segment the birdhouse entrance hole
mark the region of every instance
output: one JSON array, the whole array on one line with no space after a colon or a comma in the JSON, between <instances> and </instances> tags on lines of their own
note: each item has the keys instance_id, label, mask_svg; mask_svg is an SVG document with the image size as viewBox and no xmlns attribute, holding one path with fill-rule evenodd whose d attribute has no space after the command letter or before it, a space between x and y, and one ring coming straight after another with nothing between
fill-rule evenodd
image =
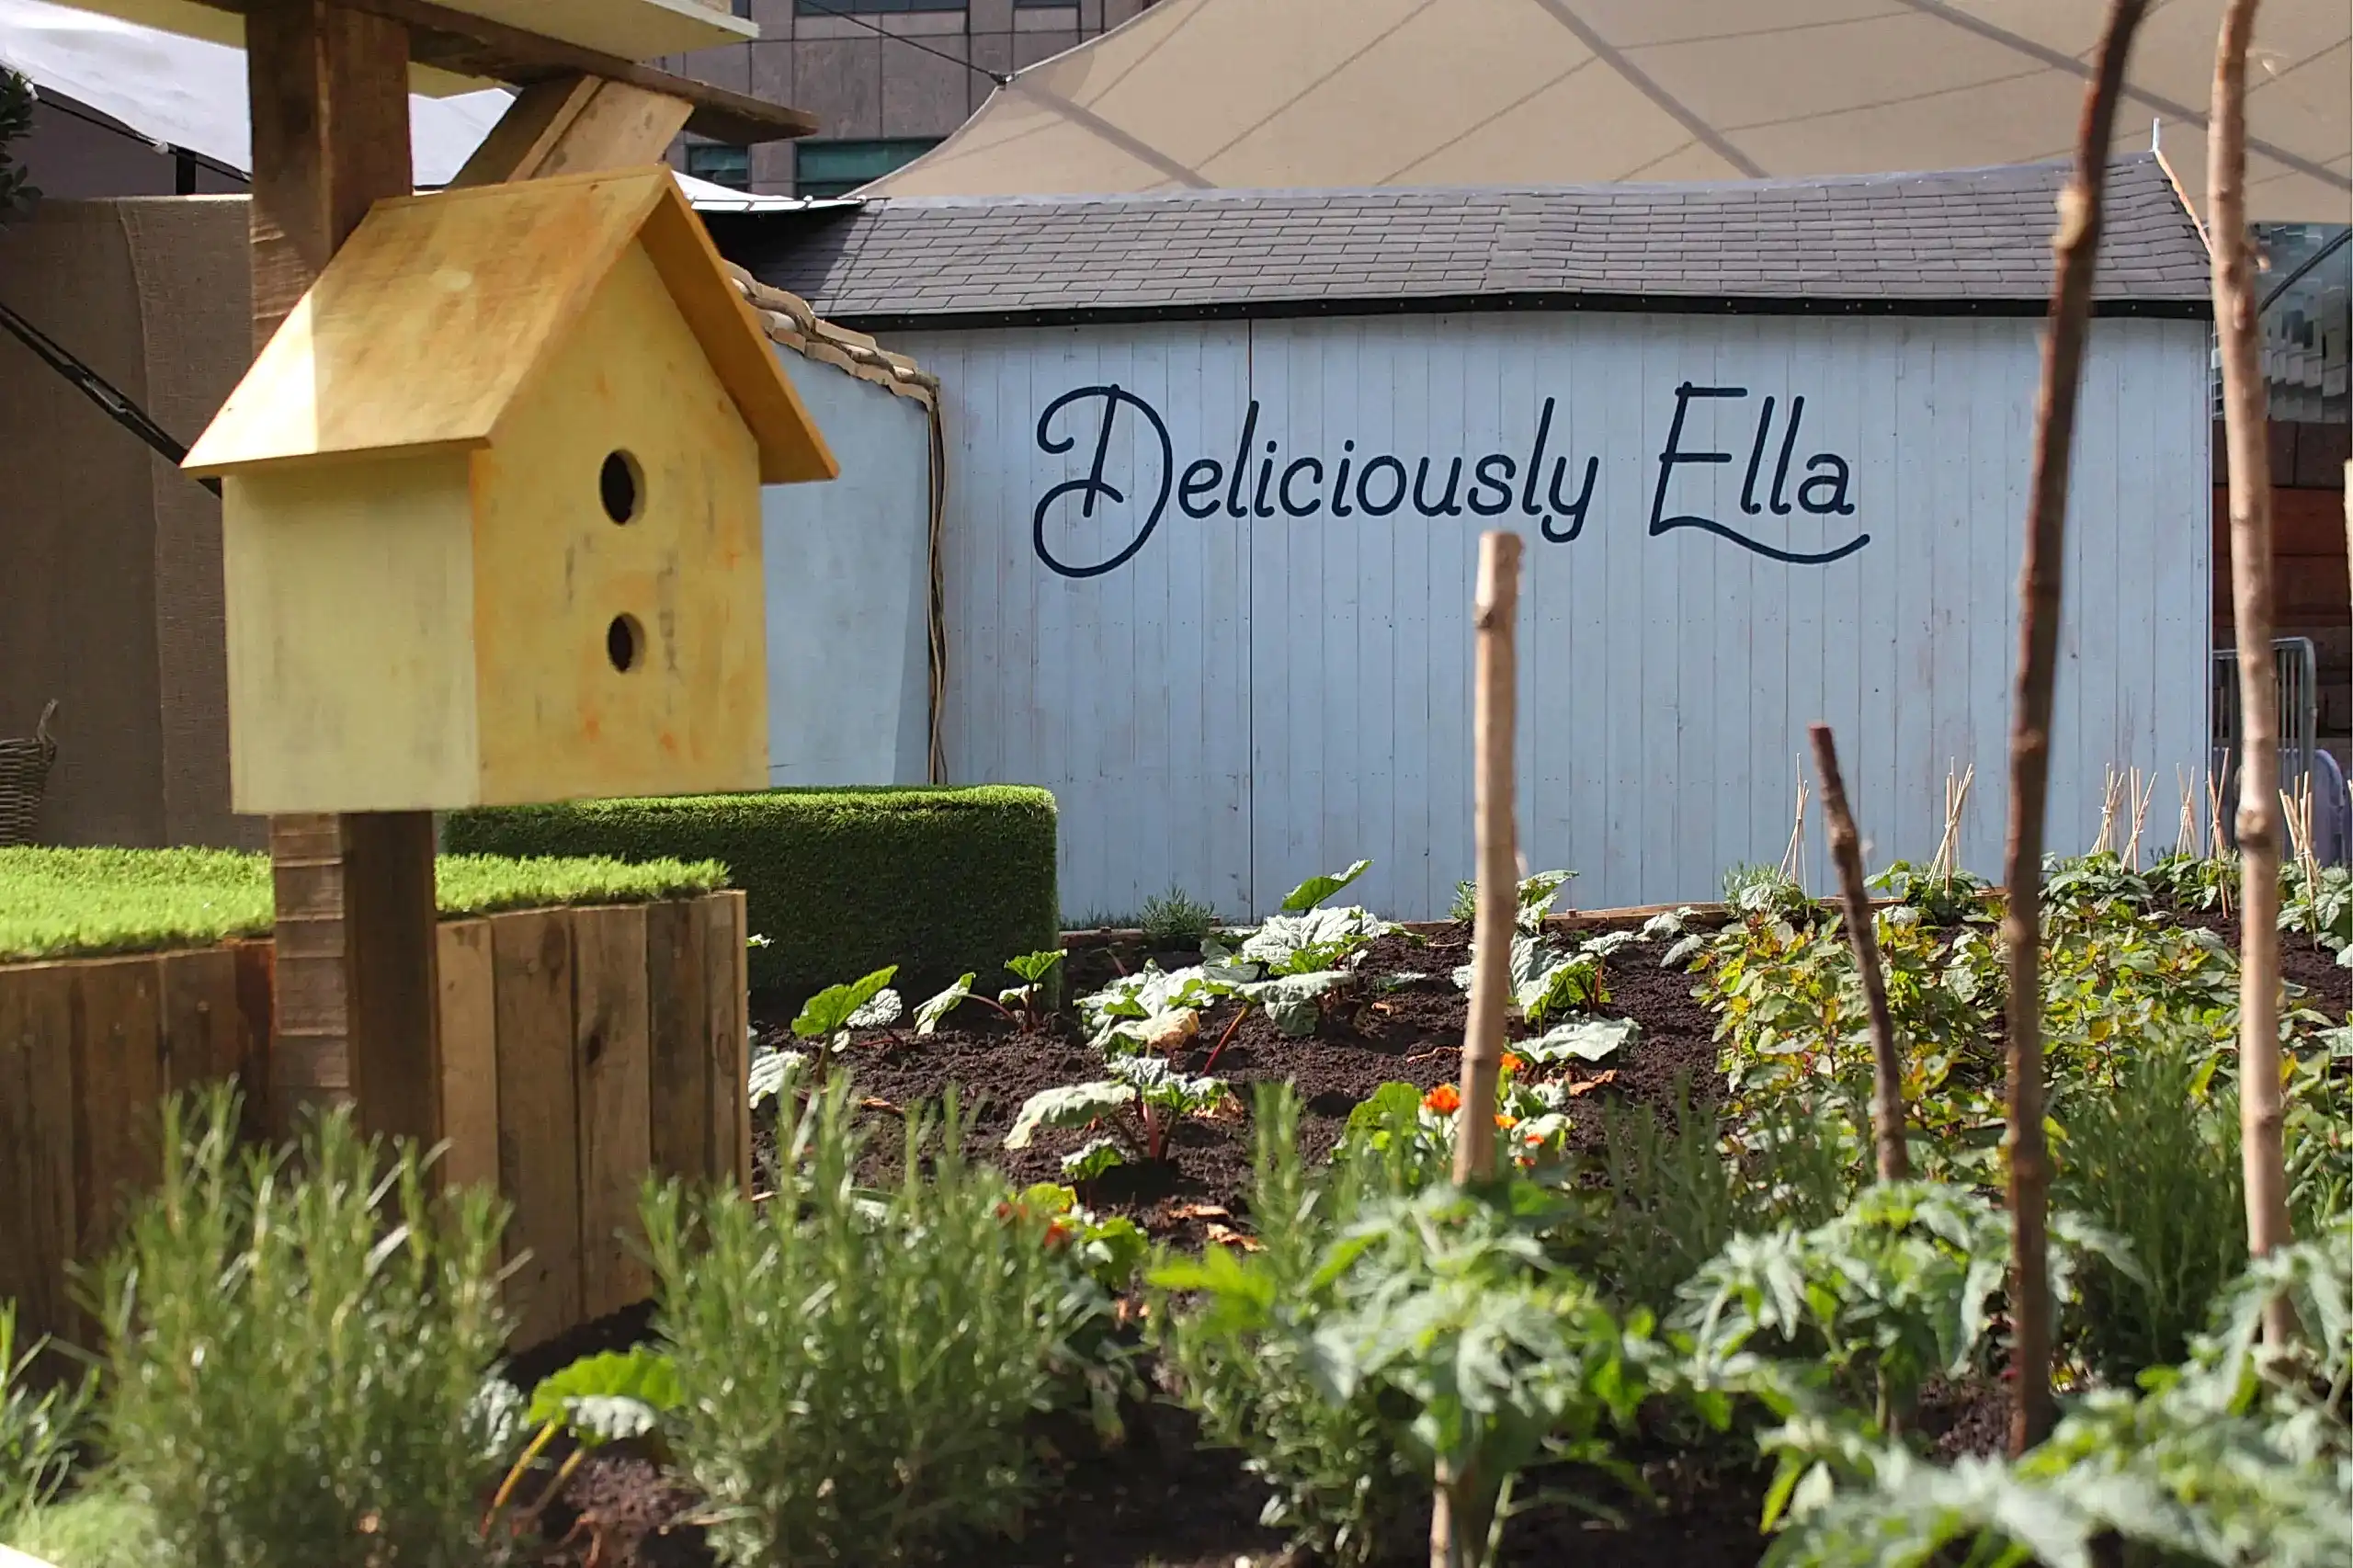
<instances>
[{"instance_id":1,"label":"birdhouse entrance hole","mask_svg":"<svg viewBox=\"0 0 2353 1568\"><path fill-rule=\"evenodd\" d=\"M642 471L636 460L625 450L615 450L608 455L601 467L599 480L600 497L607 516L616 525L625 525L634 520L642 509L643 486Z\"/></svg>"},{"instance_id":2,"label":"birdhouse entrance hole","mask_svg":"<svg viewBox=\"0 0 2353 1568\"><path fill-rule=\"evenodd\" d=\"M644 636L641 623L633 617L624 614L614 617L608 625L606 641L608 661L617 671L627 674L638 665L644 653Z\"/></svg>"}]
</instances>

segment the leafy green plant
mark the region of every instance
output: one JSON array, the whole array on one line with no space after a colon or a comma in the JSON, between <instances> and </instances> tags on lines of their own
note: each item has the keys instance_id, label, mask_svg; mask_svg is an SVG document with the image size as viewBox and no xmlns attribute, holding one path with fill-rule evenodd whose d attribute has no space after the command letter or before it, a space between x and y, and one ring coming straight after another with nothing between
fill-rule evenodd
<instances>
[{"instance_id":1,"label":"leafy green plant","mask_svg":"<svg viewBox=\"0 0 2353 1568\"><path fill-rule=\"evenodd\" d=\"M1455 886L1449 911L1449 918L1457 923L1468 926L1475 923L1477 913L1477 884L1471 881L1459 881Z\"/></svg>"},{"instance_id":2,"label":"leafy green plant","mask_svg":"<svg viewBox=\"0 0 2353 1568\"><path fill-rule=\"evenodd\" d=\"M2260 1257L2220 1299L2188 1362L2143 1373L2139 1392L2095 1390L2066 1415L2049 1440L2018 1460L1967 1460L1948 1470L1924 1462L1903 1446L1876 1443L1822 1421L1790 1439L1813 1448L1823 1474L1846 1474L1847 1485L1816 1487L1767 1559L1785 1568L1911 1568L1930 1563L2018 1563L2031 1559L2054 1568L2091 1568L2097 1562L2333 1568L2353 1555L2353 1456L2346 1400L2353 1381L2353 1224L2339 1225L2317 1241ZM2288 1293L2308 1336L2306 1352L2284 1356L2257 1343L2266 1301Z\"/></svg>"},{"instance_id":3,"label":"leafy green plant","mask_svg":"<svg viewBox=\"0 0 2353 1568\"><path fill-rule=\"evenodd\" d=\"M2284 862L2281 874L2282 894L2278 920L2280 930L2307 934L2328 950L2341 954L2353 949L2353 869L2337 865L2318 866L2312 875L2299 860L2291 857Z\"/></svg>"},{"instance_id":4,"label":"leafy green plant","mask_svg":"<svg viewBox=\"0 0 2353 1568\"><path fill-rule=\"evenodd\" d=\"M1037 1183L1000 1209L1000 1218L1011 1218L1016 1212L1046 1220L1045 1245L1064 1255L1107 1292L1116 1294L1131 1288L1150 1250L1149 1237L1131 1221L1120 1215L1102 1216L1083 1206L1072 1187Z\"/></svg>"},{"instance_id":5,"label":"leafy green plant","mask_svg":"<svg viewBox=\"0 0 2353 1568\"><path fill-rule=\"evenodd\" d=\"M1356 1210L1361 1191L1355 1171L1342 1164L1321 1176L1309 1174L1298 1148L1299 1096L1289 1084L1258 1085L1253 1115L1255 1160L1248 1200L1258 1244L1253 1251L1212 1245L1197 1260L1167 1261L1149 1274L1154 1294L1146 1322L1171 1390L1199 1418L1205 1441L1242 1452L1245 1468L1270 1488L1262 1521L1339 1568L1358 1568L1396 1546L1428 1477L1383 1434L1371 1389L1336 1403L1311 1374L1308 1349L1313 1322L1332 1298L1333 1283L1318 1277L1318 1266L1332 1237Z\"/></svg>"},{"instance_id":6,"label":"leafy green plant","mask_svg":"<svg viewBox=\"0 0 2353 1568\"><path fill-rule=\"evenodd\" d=\"M509 1538L522 1537L540 1517L592 1452L610 1442L655 1436L665 1415L679 1407L681 1395L674 1364L666 1354L641 1345L624 1352L606 1352L582 1358L540 1381L531 1393L523 1419L535 1432L493 1497L482 1528L486 1539L495 1539L502 1521ZM503 1513L536 1461L559 1437L570 1437L574 1446L533 1502L509 1517Z\"/></svg>"},{"instance_id":7,"label":"leafy green plant","mask_svg":"<svg viewBox=\"0 0 2353 1568\"><path fill-rule=\"evenodd\" d=\"M445 1196L415 1150L361 1139L340 1111L305 1128L295 1156L238 1148L236 1096L222 1090L193 1105L176 1096L165 1102L160 1184L134 1213L101 1275L110 1371L105 1433L128 1494L150 1507L170 1559L241 1568L438 1565L476 1562L480 1502L497 1475L503 1425L481 1393L483 1370L499 1357L511 1324L499 1301L497 1199L478 1188Z\"/></svg>"},{"instance_id":8,"label":"leafy green plant","mask_svg":"<svg viewBox=\"0 0 2353 1568\"><path fill-rule=\"evenodd\" d=\"M957 1105L912 1119L896 1182L878 1194L860 1190L855 1174L866 1142L847 1074L838 1074L780 1130L782 1187L775 1200L756 1207L733 1190L693 1194L676 1182L648 1190L644 1226L658 1288L655 1327L670 1347L681 1398L668 1437L684 1470L712 1502L714 1547L728 1562L899 1564L926 1561L963 1542L1016 1528L1038 1490L1040 1460L1023 1429L1039 1413L1086 1401L1105 1419L1118 1387L1106 1365L1081 1351L1108 1316L1108 1298L1049 1237L1054 1217L1016 1199L995 1173L966 1163Z\"/></svg>"},{"instance_id":9,"label":"leafy green plant","mask_svg":"<svg viewBox=\"0 0 2353 1568\"><path fill-rule=\"evenodd\" d=\"M966 1001L975 1001L998 1014L1025 1034L1042 1033L1048 1014L1043 1004L1046 979L1066 956L1065 949L1023 954L1006 961L1006 969L1024 983L1001 990L994 1001L972 992L976 972L965 971L955 983L924 1002L915 1012L917 1035L932 1034L949 1013Z\"/></svg>"},{"instance_id":10,"label":"leafy green plant","mask_svg":"<svg viewBox=\"0 0 2353 1568\"><path fill-rule=\"evenodd\" d=\"M1603 1134L1595 1160L1599 1184L1583 1194L1591 1220L1577 1232L1573 1256L1623 1307L1659 1306L1675 1301L1678 1290L1738 1234L1791 1225L1810 1228L1832 1218L1849 1196L1858 1165L1818 1136L1818 1124L1808 1118L1799 1135L1763 1137L1768 1129L1750 1128L1750 1149L1728 1153L1722 1145L1724 1129L1713 1108L1694 1102L1687 1077L1677 1081L1671 1108L1608 1104L1602 1108Z\"/></svg>"},{"instance_id":11,"label":"leafy green plant","mask_svg":"<svg viewBox=\"0 0 2353 1568\"><path fill-rule=\"evenodd\" d=\"M1735 1236L1682 1288L1681 1323L1695 1334L1699 1363L1735 1384L1751 1346L1779 1346L1779 1365L1747 1363L1753 1389L1789 1414L1800 1386L1853 1402L1869 1396L1877 1431L1894 1431L1929 1374L1962 1375L1985 1340L2009 1260L2009 1228L2004 1212L1972 1189L1914 1182L1863 1188L1844 1212L1821 1226ZM2120 1245L2063 1211L2051 1216L2052 1291L2063 1301L2071 1296L2075 1260L2084 1252L2102 1251L2126 1267ZM1809 1465L1786 1452L1767 1507L1769 1525Z\"/></svg>"},{"instance_id":12,"label":"leafy green plant","mask_svg":"<svg viewBox=\"0 0 2353 1568\"><path fill-rule=\"evenodd\" d=\"M35 1392L31 1373L49 1343L43 1337L18 1350L17 1304L0 1301L0 1541L34 1510L51 1504L65 1483L76 1451L85 1437L96 1391L95 1372L69 1383L52 1385Z\"/></svg>"},{"instance_id":13,"label":"leafy green plant","mask_svg":"<svg viewBox=\"0 0 2353 1568\"><path fill-rule=\"evenodd\" d=\"M1361 877L1371 867L1370 859L1358 859L1337 875L1326 874L1311 877L1287 893L1281 906L1283 913L1298 913L1313 909Z\"/></svg>"},{"instance_id":14,"label":"leafy green plant","mask_svg":"<svg viewBox=\"0 0 2353 1568\"><path fill-rule=\"evenodd\" d=\"M2075 1338L2093 1366L2112 1380L2128 1381L2143 1368L2181 1361L2218 1294L2246 1260L2236 1110L2210 1096L2213 1060L2200 1063L2177 1036L2142 1039L2119 1067L2114 1083L2086 1082L2062 1096L2052 1108L2062 1131L2053 1200L2127 1241L2135 1267L2127 1270L2099 1257L2088 1261L2083 1273L2081 1311L2075 1315Z\"/></svg>"},{"instance_id":15,"label":"leafy green plant","mask_svg":"<svg viewBox=\"0 0 2353 1568\"><path fill-rule=\"evenodd\" d=\"M1327 1251L1314 1278L1332 1291L1307 1347L1309 1373L1336 1405L1369 1396L1384 1431L1436 1479L1454 1528L1453 1561L1468 1568L1492 1562L1519 1471L1540 1459L1596 1469L1637 1490L1640 1477L1615 1456L1611 1432L1630 1427L1666 1348L1652 1339L1647 1312L1619 1323L1588 1286L1560 1270L1541 1241L1554 1201L1530 1184L1516 1183L1488 1194L1436 1185L1415 1197L1381 1201L1361 1213ZM1599 1513L1597 1504L1561 1493Z\"/></svg>"},{"instance_id":16,"label":"leafy green plant","mask_svg":"<svg viewBox=\"0 0 2353 1568\"><path fill-rule=\"evenodd\" d=\"M1999 889L1987 880L1957 867L1940 870L1897 859L1872 880L1870 884L1899 903L1916 910L1924 919L1937 926L1950 926L1969 922L1987 923L1998 917Z\"/></svg>"},{"instance_id":17,"label":"leafy green plant","mask_svg":"<svg viewBox=\"0 0 2353 1568\"><path fill-rule=\"evenodd\" d=\"M2099 851L2071 858L2046 853L2043 863L2043 898L2048 906L2080 907L2118 902L2136 909L2147 907L2155 898L2150 881L2113 852Z\"/></svg>"},{"instance_id":18,"label":"leafy green plant","mask_svg":"<svg viewBox=\"0 0 2353 1568\"><path fill-rule=\"evenodd\" d=\"M1175 886L1164 893L1145 898L1137 921L1144 947L1159 950L1195 949L1214 932L1217 921L1214 909Z\"/></svg>"},{"instance_id":19,"label":"leafy green plant","mask_svg":"<svg viewBox=\"0 0 2353 1568\"><path fill-rule=\"evenodd\" d=\"M1111 1078L1040 1091L1023 1103L1005 1141L1006 1150L1029 1148L1039 1130L1085 1128L1109 1120L1135 1158L1154 1162L1165 1161L1172 1131L1188 1116L1208 1113L1228 1098L1227 1085L1216 1078L1178 1074L1163 1059L1141 1056L1115 1058L1109 1064Z\"/></svg>"},{"instance_id":20,"label":"leafy green plant","mask_svg":"<svg viewBox=\"0 0 2353 1568\"><path fill-rule=\"evenodd\" d=\"M2177 849L2160 856L2145 876L2153 890L2182 908L2202 910L2228 909L2242 881L2237 852L2229 849L2212 856L2203 856Z\"/></svg>"},{"instance_id":21,"label":"leafy green plant","mask_svg":"<svg viewBox=\"0 0 2353 1568\"><path fill-rule=\"evenodd\" d=\"M870 973L855 982L829 986L809 998L790 1025L792 1032L800 1038L820 1041L819 1049L831 1053L847 1048L856 1028L883 1027L897 1020L904 1007L899 994L889 986L897 968L893 964Z\"/></svg>"},{"instance_id":22,"label":"leafy green plant","mask_svg":"<svg viewBox=\"0 0 2353 1568\"><path fill-rule=\"evenodd\" d=\"M1738 915L1768 915L1787 920L1810 919L1813 912L1812 903L1795 879L1776 866L1743 863L1727 868L1722 880L1723 903Z\"/></svg>"},{"instance_id":23,"label":"leafy green plant","mask_svg":"<svg viewBox=\"0 0 2353 1568\"><path fill-rule=\"evenodd\" d=\"M126 1495L118 1479L102 1471L86 1478L67 1498L27 1512L11 1529L0 1531L0 1543L58 1568L150 1568L165 1560L152 1510Z\"/></svg>"}]
</instances>

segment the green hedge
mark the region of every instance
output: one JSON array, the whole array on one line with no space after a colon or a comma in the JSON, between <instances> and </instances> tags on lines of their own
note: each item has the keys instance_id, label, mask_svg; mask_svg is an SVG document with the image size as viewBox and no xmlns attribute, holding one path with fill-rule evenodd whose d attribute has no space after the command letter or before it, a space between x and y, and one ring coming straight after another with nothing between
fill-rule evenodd
<instances>
[{"instance_id":1,"label":"green hedge","mask_svg":"<svg viewBox=\"0 0 2353 1568\"><path fill-rule=\"evenodd\" d=\"M269 858L264 854L212 849L51 848L0 848L0 961L83 956L208 945L234 937L267 934L274 919ZM728 885L724 868L712 859L691 865L673 859L625 863L617 858L538 858L521 859L451 854L438 861L437 896L443 915L461 916L517 908L644 902L699 893Z\"/></svg>"},{"instance_id":2,"label":"green hedge","mask_svg":"<svg viewBox=\"0 0 2353 1568\"><path fill-rule=\"evenodd\" d=\"M749 929L768 940L750 954L753 985L799 995L896 963L903 994L926 995L972 969L986 983L1015 983L1000 968L1007 957L1053 946L1058 938L1055 806L1048 790L1026 787L777 790L748 794L579 802L460 812L448 819L445 840L451 849L509 854L588 853L631 859L661 855L721 860L746 895Z\"/></svg>"}]
</instances>

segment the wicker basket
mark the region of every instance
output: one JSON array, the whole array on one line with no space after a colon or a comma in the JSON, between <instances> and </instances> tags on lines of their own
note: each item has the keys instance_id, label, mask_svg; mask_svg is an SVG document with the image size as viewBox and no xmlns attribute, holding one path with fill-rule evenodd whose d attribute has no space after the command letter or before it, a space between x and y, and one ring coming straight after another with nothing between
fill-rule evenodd
<instances>
[{"instance_id":1,"label":"wicker basket","mask_svg":"<svg viewBox=\"0 0 2353 1568\"><path fill-rule=\"evenodd\" d=\"M35 826L44 795L46 779L58 749L49 727L59 703L53 699L45 705L32 738L0 739L0 846L28 845L33 842Z\"/></svg>"}]
</instances>

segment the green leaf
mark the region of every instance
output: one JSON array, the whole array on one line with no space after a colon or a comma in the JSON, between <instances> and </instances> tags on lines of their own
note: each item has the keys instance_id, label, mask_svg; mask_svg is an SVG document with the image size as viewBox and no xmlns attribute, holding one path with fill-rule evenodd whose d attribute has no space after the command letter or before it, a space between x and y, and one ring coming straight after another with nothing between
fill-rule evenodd
<instances>
[{"instance_id":1,"label":"green leaf","mask_svg":"<svg viewBox=\"0 0 2353 1568\"><path fill-rule=\"evenodd\" d=\"M1556 1025L1536 1039L1515 1043L1511 1049L1527 1059L1545 1064L1571 1059L1595 1063L1608 1058L1632 1043L1639 1034L1639 1025L1631 1018L1594 1018L1588 1017Z\"/></svg>"},{"instance_id":2,"label":"green leaf","mask_svg":"<svg viewBox=\"0 0 2353 1568\"><path fill-rule=\"evenodd\" d=\"M1066 949L1055 949L1030 952L1009 960L1005 967L1030 986L1035 986L1066 957Z\"/></svg>"},{"instance_id":3,"label":"green leaf","mask_svg":"<svg viewBox=\"0 0 2353 1568\"><path fill-rule=\"evenodd\" d=\"M1372 863L1370 859L1358 859L1341 874L1312 877L1293 889L1283 901L1281 908L1285 913L1298 913L1312 909L1360 878Z\"/></svg>"},{"instance_id":4,"label":"green leaf","mask_svg":"<svg viewBox=\"0 0 2353 1568\"><path fill-rule=\"evenodd\" d=\"M1108 1138L1096 1138L1061 1160L1061 1170L1066 1179L1074 1182L1091 1181L1127 1163L1125 1154L1118 1142Z\"/></svg>"},{"instance_id":5,"label":"green leaf","mask_svg":"<svg viewBox=\"0 0 2353 1568\"><path fill-rule=\"evenodd\" d=\"M607 1352L582 1358L540 1381L532 1394L527 1420L535 1427L555 1423L586 1446L642 1435L655 1426L662 1414L677 1409L684 1399L671 1358L641 1345L626 1352Z\"/></svg>"},{"instance_id":6,"label":"green leaf","mask_svg":"<svg viewBox=\"0 0 2353 1568\"><path fill-rule=\"evenodd\" d=\"M884 992L897 971L895 965L874 971L854 983L829 987L809 999L791 1025L793 1032L803 1039L828 1039L853 1026L852 1020Z\"/></svg>"},{"instance_id":7,"label":"green leaf","mask_svg":"<svg viewBox=\"0 0 2353 1568\"><path fill-rule=\"evenodd\" d=\"M1283 975L1263 982L1246 983L1238 988L1245 997L1262 1009L1282 1035L1294 1039L1313 1035L1319 1017L1317 1000L1326 994L1352 983L1356 978L1353 971L1328 970L1295 975Z\"/></svg>"},{"instance_id":8,"label":"green leaf","mask_svg":"<svg viewBox=\"0 0 2353 1568\"><path fill-rule=\"evenodd\" d=\"M1008 1150L1027 1149L1041 1128L1080 1128L1136 1103L1138 1089L1127 1083L1098 1081L1049 1088L1031 1096L1021 1108L1002 1145Z\"/></svg>"},{"instance_id":9,"label":"green leaf","mask_svg":"<svg viewBox=\"0 0 2353 1568\"><path fill-rule=\"evenodd\" d=\"M807 1062L806 1053L796 1051L781 1051L763 1045L755 1052L747 1069L748 1104L756 1107L779 1096Z\"/></svg>"},{"instance_id":10,"label":"green leaf","mask_svg":"<svg viewBox=\"0 0 2353 1568\"><path fill-rule=\"evenodd\" d=\"M916 1011L916 1035L933 1034L948 1014L972 996L977 971L966 971L950 986L923 1003Z\"/></svg>"}]
</instances>

